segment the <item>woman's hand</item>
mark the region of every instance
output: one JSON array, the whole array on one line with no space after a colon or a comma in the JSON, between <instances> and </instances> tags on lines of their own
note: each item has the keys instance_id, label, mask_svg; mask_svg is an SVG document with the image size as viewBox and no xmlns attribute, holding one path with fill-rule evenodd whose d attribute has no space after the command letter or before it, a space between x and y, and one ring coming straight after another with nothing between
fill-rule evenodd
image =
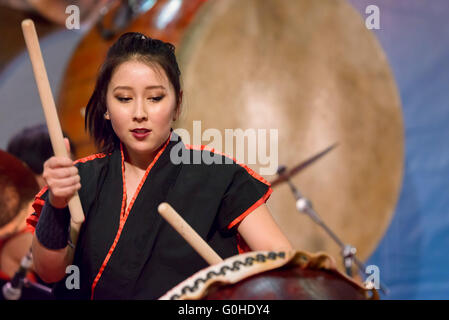
<instances>
[{"instance_id":1,"label":"woman's hand","mask_svg":"<svg viewBox=\"0 0 449 320\"><path fill-rule=\"evenodd\" d=\"M48 186L49 190L49 200L51 205L56 208L65 208L72 196L81 188L80 179L77 168L73 165L73 161L71 159L64 157L59 157L53 156L44 163L43 178ZM66 137L65 139L65 143L68 154L70 154L70 146Z\"/></svg>"}]
</instances>

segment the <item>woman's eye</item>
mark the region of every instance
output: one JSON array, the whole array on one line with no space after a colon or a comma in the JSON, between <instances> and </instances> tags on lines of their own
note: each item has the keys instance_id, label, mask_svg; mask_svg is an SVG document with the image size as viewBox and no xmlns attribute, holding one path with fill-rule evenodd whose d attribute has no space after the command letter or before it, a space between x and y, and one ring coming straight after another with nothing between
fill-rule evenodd
<instances>
[{"instance_id":1,"label":"woman's eye","mask_svg":"<svg viewBox=\"0 0 449 320\"><path fill-rule=\"evenodd\" d=\"M131 100L133 98L125 97L121 97L117 96L116 98L121 102L127 102Z\"/></svg>"},{"instance_id":2,"label":"woman's eye","mask_svg":"<svg viewBox=\"0 0 449 320\"><path fill-rule=\"evenodd\" d=\"M149 100L156 102L161 101L164 97L164 95L162 95L160 96L150 97Z\"/></svg>"}]
</instances>

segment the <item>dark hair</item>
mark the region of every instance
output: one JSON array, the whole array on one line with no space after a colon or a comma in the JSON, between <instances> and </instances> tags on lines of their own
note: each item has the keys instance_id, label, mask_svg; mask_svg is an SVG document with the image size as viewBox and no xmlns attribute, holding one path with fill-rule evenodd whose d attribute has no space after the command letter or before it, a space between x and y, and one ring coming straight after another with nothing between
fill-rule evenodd
<instances>
[{"instance_id":1,"label":"dark hair","mask_svg":"<svg viewBox=\"0 0 449 320\"><path fill-rule=\"evenodd\" d=\"M7 148L7 152L15 156L27 164L28 167L36 174L42 174L44 162L54 155L47 127L45 124L39 124L37 125L25 128L10 139ZM72 153L76 153L75 147L69 139Z\"/></svg>"},{"instance_id":2,"label":"dark hair","mask_svg":"<svg viewBox=\"0 0 449 320\"><path fill-rule=\"evenodd\" d=\"M94 91L87 105L85 115L85 127L93 138L97 148L103 152L110 153L119 145L119 139L114 132L110 121L105 119L107 89L114 70L122 63L134 59L152 65L158 65L164 70L175 91L177 106L180 102L180 72L174 52L175 48L172 44L148 37L141 33L133 32L129 32L124 34L112 45L107 54L106 59L100 69L97 79Z\"/></svg>"}]
</instances>

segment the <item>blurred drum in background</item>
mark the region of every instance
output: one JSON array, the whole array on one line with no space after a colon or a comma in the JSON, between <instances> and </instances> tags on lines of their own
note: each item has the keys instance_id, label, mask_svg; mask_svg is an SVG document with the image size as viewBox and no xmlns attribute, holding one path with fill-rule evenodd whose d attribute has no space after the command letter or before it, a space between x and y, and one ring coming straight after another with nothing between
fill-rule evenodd
<instances>
[{"instance_id":1,"label":"blurred drum in background","mask_svg":"<svg viewBox=\"0 0 449 320\"><path fill-rule=\"evenodd\" d=\"M9 7L17 10L26 11L31 11L33 10L33 6L31 4L28 0L0 0L0 5Z\"/></svg>"},{"instance_id":2,"label":"blurred drum in background","mask_svg":"<svg viewBox=\"0 0 449 320\"><path fill-rule=\"evenodd\" d=\"M19 219L24 220L16 225L17 228L24 227L26 218L29 212L29 207L35 196L39 191L39 187L34 174L23 162L14 156L0 149L0 231L8 224L14 220ZM0 240L8 235L6 233L11 233L19 230L8 230L8 232L0 232Z\"/></svg>"},{"instance_id":3,"label":"blurred drum in background","mask_svg":"<svg viewBox=\"0 0 449 320\"><path fill-rule=\"evenodd\" d=\"M333 144L338 143L337 148L292 179L306 197L312 200L316 210L327 224L343 241L356 247L361 260L366 260L376 247L390 223L399 194L402 179L404 152L404 131L399 94L385 54L374 36L358 13L345 1L281 0L247 0L207 1L201 8L182 39L178 52L184 83L184 113L179 126L193 133L193 120L201 120L201 130L216 128L225 136L224 130L238 128L245 130L266 129L268 138L269 129L277 129L278 143L274 150L267 149L270 161L291 167ZM327 234L307 217L296 212L295 203L288 186L284 184L276 188L267 203L276 219L295 247L313 252L324 251L337 258L341 267L340 249ZM248 151L245 159L238 159L257 171L267 167L267 163L248 163ZM274 177L265 176L269 181Z\"/></svg>"}]
</instances>

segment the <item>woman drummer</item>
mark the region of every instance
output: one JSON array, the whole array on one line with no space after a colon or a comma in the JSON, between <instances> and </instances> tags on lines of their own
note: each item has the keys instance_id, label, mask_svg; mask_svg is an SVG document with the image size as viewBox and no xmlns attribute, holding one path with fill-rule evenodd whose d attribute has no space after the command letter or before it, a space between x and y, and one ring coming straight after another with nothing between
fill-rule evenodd
<instances>
[{"instance_id":1,"label":"woman drummer","mask_svg":"<svg viewBox=\"0 0 449 320\"><path fill-rule=\"evenodd\" d=\"M202 148L183 144L171 128L181 112L182 93L179 70L172 45L137 33L126 33L119 38L109 50L98 76L95 88L86 108L86 127L102 152L73 162L67 158L52 157L45 163L43 176L47 185L38 195L34 204L35 212L27 221L36 228L33 243L34 264L39 275L47 282L55 282L55 296L68 299L154 299L201 269L207 267L207 263L192 248L156 211L161 201L171 204L202 238L223 258L238 254L245 243L253 250L291 249L291 245L275 223L265 204L272 191L268 182L250 169L224 156ZM67 207L68 201L78 191L86 218L80 232L73 260L68 262L70 216ZM66 289L66 268L70 264L79 269L79 290ZM216 160L213 164L171 161L180 151L192 159L205 159L205 153Z\"/></svg>"}]
</instances>

